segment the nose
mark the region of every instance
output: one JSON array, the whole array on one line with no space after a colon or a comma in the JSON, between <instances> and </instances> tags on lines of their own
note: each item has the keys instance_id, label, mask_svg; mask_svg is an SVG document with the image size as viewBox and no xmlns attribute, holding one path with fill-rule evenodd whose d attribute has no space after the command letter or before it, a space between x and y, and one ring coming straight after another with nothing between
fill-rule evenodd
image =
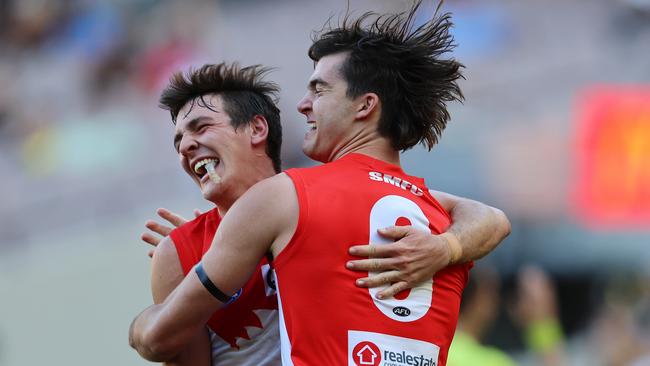
<instances>
[{"instance_id":1,"label":"nose","mask_svg":"<svg viewBox=\"0 0 650 366\"><path fill-rule=\"evenodd\" d=\"M179 146L179 151L182 155L186 156L197 149L198 147L198 142L190 135L184 135L181 139Z\"/></svg>"},{"instance_id":2,"label":"nose","mask_svg":"<svg viewBox=\"0 0 650 366\"><path fill-rule=\"evenodd\" d=\"M311 110L312 109L312 105L311 96L309 92L307 92L303 98L298 102L297 109L300 113L307 115Z\"/></svg>"}]
</instances>

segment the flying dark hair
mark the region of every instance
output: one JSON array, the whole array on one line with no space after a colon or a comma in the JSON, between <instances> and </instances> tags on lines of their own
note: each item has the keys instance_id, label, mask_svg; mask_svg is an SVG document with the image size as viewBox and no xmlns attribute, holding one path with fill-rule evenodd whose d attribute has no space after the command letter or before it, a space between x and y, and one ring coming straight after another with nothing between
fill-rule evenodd
<instances>
[{"instance_id":1,"label":"flying dark hair","mask_svg":"<svg viewBox=\"0 0 650 366\"><path fill-rule=\"evenodd\" d=\"M351 19L349 13L344 17L342 25L333 28L328 20L324 28L314 36L313 43L308 52L309 57L316 62L326 56L339 53L349 54L340 70L348 84L347 97L354 98L368 92L376 93L381 100L382 112L379 122L378 131L382 136L389 138L395 150L406 150L420 143L431 149L438 141L450 117L447 107L447 102L463 100L463 95L457 83L458 79L463 77L460 71L464 66L452 58L442 59L442 55L454 49L455 45L449 30L452 25L450 13L439 14L440 3L432 18L413 30L417 11L423 1L417 0L408 11L398 14L378 15L370 11L355 19Z\"/></svg>"},{"instance_id":2,"label":"flying dark hair","mask_svg":"<svg viewBox=\"0 0 650 366\"><path fill-rule=\"evenodd\" d=\"M178 72L171 77L168 85L162 93L159 102L161 108L169 110L174 124L177 120L179 112L186 104L191 103L187 114L197 105L213 110L213 106L206 102L205 95L214 94L221 96L225 111L230 118L232 126L236 129L252 120L255 115L262 115L267 121L269 129L267 139L266 153L272 161L276 172L281 172L281 159L280 155L282 139L282 131L279 108L275 105L279 88L275 83L261 80L270 70L260 65L255 65L241 68L235 63L231 64L222 63L218 64L207 64L198 69L191 69L185 74Z\"/></svg>"}]
</instances>

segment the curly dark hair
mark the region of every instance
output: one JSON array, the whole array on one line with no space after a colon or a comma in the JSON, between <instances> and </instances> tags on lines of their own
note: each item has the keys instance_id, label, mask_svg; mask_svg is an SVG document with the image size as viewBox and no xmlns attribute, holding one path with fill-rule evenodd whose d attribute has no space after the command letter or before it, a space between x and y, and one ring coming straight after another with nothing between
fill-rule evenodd
<instances>
[{"instance_id":1,"label":"curly dark hair","mask_svg":"<svg viewBox=\"0 0 650 366\"><path fill-rule=\"evenodd\" d=\"M382 114L379 121L378 132L389 139L396 150L406 150L420 143L431 149L438 141L450 117L446 103L465 99L456 81L462 77L461 70L464 66L452 58L443 59L442 55L454 49L455 45L449 30L452 25L450 13L439 13L441 2L432 18L413 30L416 13L422 1L417 0L407 12L383 15L368 12L353 20L348 12L341 25L335 28L328 21L322 30L314 35L313 43L308 52L309 57L316 62L325 56L342 52L349 54L340 70L348 84L347 97L354 98L368 92L377 93L382 103Z\"/></svg>"},{"instance_id":2,"label":"curly dark hair","mask_svg":"<svg viewBox=\"0 0 650 366\"><path fill-rule=\"evenodd\" d=\"M197 105L210 109L213 107L204 99L205 95L214 94L221 96L224 106L225 112L229 115L232 126L236 129L248 123L256 115L261 115L267 120L269 129L267 140L266 153L272 161L276 172L281 172L281 159L280 155L282 140L282 128L280 118L280 112L276 105L279 88L276 83L261 80L271 70L260 65L254 65L242 68L236 63L231 64L222 63L204 65L198 69L190 69L185 75L181 72L174 73L170 79L168 86L163 90L159 101L160 107L170 111L172 120L175 125L180 110L187 104L191 103L188 113Z\"/></svg>"}]
</instances>

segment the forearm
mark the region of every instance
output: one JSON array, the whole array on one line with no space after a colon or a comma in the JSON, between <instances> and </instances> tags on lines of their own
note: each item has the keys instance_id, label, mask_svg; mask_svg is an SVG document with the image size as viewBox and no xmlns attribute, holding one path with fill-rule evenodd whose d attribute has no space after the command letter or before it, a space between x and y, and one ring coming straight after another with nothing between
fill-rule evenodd
<instances>
[{"instance_id":1,"label":"forearm","mask_svg":"<svg viewBox=\"0 0 650 366\"><path fill-rule=\"evenodd\" d=\"M163 363L163 366L210 366L212 363L212 352L210 336L207 328L203 328L196 336L186 348L178 355L172 359Z\"/></svg>"},{"instance_id":2,"label":"forearm","mask_svg":"<svg viewBox=\"0 0 650 366\"><path fill-rule=\"evenodd\" d=\"M160 362L170 360L181 353L202 329L212 313L219 308L222 304L211 296L202 286L195 274L191 273L175 291L161 304L150 306L135 318L129 330L129 343L144 358L151 361Z\"/></svg>"},{"instance_id":3,"label":"forearm","mask_svg":"<svg viewBox=\"0 0 650 366\"><path fill-rule=\"evenodd\" d=\"M461 255L456 262L461 263L479 259L491 252L510 232L510 222L502 211L475 201L464 199L456 203L454 207L449 211L452 218L452 224L447 231L452 234L458 239L461 249Z\"/></svg>"},{"instance_id":4,"label":"forearm","mask_svg":"<svg viewBox=\"0 0 650 366\"><path fill-rule=\"evenodd\" d=\"M441 269L451 264L462 263L481 258L494 249L510 233L510 223L501 211L478 202L461 198L443 192L429 191L432 195L452 217L452 225L442 235L432 235L430 231L422 231L410 226L393 226L379 230L380 235L395 242L382 245L357 245L349 248L349 253L354 256L367 258L346 262L346 268L356 271L375 272L367 277L358 279L355 284L360 287L376 287L384 285L390 286L377 295L381 298L390 297L408 288L412 288L431 277Z\"/></svg>"}]
</instances>

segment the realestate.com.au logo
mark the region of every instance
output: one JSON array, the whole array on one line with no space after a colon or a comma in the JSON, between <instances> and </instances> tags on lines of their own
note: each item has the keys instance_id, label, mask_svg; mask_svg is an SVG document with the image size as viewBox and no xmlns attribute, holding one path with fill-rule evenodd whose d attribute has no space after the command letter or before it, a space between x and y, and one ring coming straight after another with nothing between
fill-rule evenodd
<instances>
[{"instance_id":1,"label":"realestate.com.au logo","mask_svg":"<svg viewBox=\"0 0 650 366\"><path fill-rule=\"evenodd\" d=\"M416 355L405 351L400 352L386 349L382 351L375 343L367 341L361 341L353 348L352 357L357 366L436 366L435 360L431 358L425 358L425 356L421 354Z\"/></svg>"}]
</instances>

